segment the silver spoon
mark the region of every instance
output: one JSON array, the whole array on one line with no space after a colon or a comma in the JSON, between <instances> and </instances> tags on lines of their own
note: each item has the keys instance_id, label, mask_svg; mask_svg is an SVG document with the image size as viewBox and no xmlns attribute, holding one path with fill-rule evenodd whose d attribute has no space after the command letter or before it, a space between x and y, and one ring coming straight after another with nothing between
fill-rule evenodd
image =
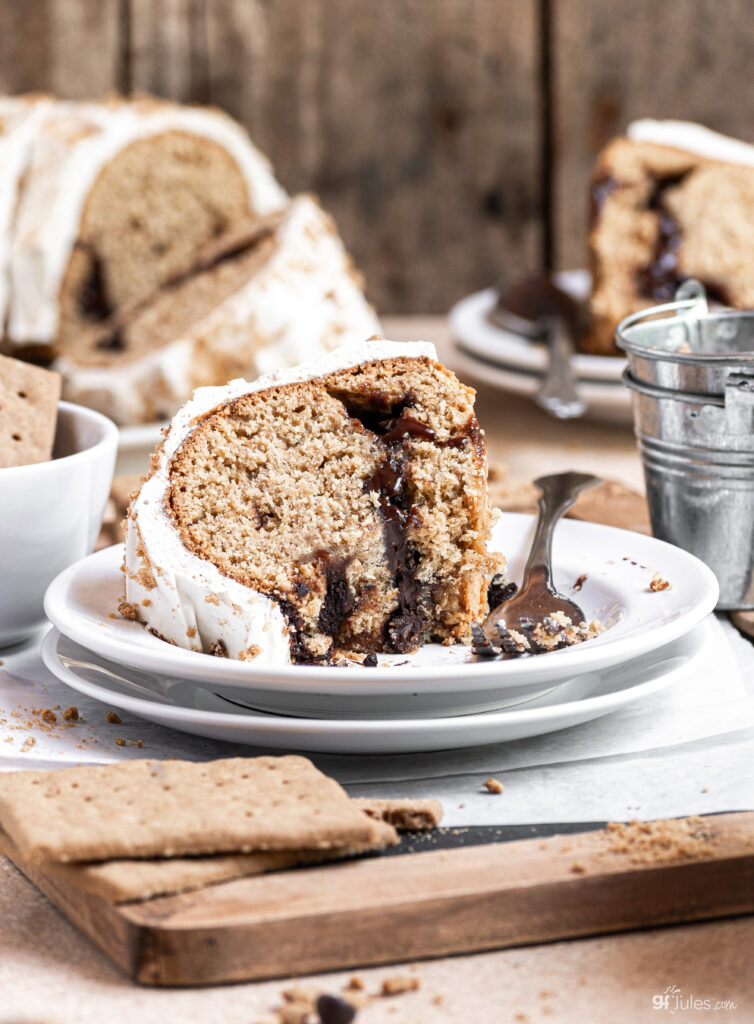
<instances>
[{"instance_id":1,"label":"silver spoon","mask_svg":"<svg viewBox=\"0 0 754 1024\"><path fill-rule=\"evenodd\" d=\"M477 646L484 646L484 638L493 645L497 636L497 627L520 630L523 624L527 630L534 623L539 623L556 612L563 612L576 626L584 620L584 613L577 604L557 592L552 581L551 557L554 528L559 519L575 502L581 493L601 483L601 478L588 474L567 472L541 477L533 482L542 491L539 501L539 518L520 589L511 597L504 601L491 611L482 624L483 637L475 637ZM491 648L487 653L495 653Z\"/></svg>"},{"instance_id":2,"label":"silver spoon","mask_svg":"<svg viewBox=\"0 0 754 1024\"><path fill-rule=\"evenodd\" d=\"M547 346L548 358L541 383L534 400L550 414L561 419L579 417L585 412L586 404L578 393L572 359L574 352L574 337L580 332L583 312L572 297L557 287L545 276L532 276L519 279L499 300L489 315L492 322L506 330Z\"/></svg>"}]
</instances>

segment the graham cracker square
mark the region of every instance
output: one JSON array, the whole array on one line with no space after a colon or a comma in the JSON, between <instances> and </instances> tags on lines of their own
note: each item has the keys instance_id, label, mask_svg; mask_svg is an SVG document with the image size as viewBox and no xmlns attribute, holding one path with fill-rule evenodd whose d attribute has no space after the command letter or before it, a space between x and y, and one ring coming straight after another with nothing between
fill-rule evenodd
<instances>
[{"instance_id":1,"label":"graham cracker square","mask_svg":"<svg viewBox=\"0 0 754 1024\"><path fill-rule=\"evenodd\" d=\"M272 850L319 850L337 847L374 845L383 834L384 823L375 822L354 805L340 785L317 770L306 758L295 756L227 759L203 763L145 760L102 766L84 766L53 771L26 771L0 774L0 824L24 857L35 864L43 861L76 862L115 859L163 858L220 853L247 853Z\"/></svg>"},{"instance_id":2,"label":"graham cracker square","mask_svg":"<svg viewBox=\"0 0 754 1024\"><path fill-rule=\"evenodd\" d=\"M59 374L0 354L0 469L47 461L51 459L57 420L57 405L61 391L61 378Z\"/></svg>"}]
</instances>

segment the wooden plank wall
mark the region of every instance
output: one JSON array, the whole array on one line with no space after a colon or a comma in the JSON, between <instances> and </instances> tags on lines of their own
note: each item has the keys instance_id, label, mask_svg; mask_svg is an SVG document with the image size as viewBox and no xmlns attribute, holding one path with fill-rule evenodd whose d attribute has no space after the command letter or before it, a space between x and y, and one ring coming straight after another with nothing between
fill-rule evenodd
<instances>
[{"instance_id":1,"label":"wooden plank wall","mask_svg":"<svg viewBox=\"0 0 754 1024\"><path fill-rule=\"evenodd\" d=\"M138 0L6 0L0 7L0 92L48 89L69 97L95 96L111 91L148 91L182 101L217 103L243 122L274 162L282 181L291 190L314 189L332 210L382 312L442 312L459 296L549 260L563 267L585 263L585 191L589 169L600 146L635 115L688 117L754 140L747 55L752 37L750 0L635 0L628 5L589 0Z\"/></svg>"}]
</instances>

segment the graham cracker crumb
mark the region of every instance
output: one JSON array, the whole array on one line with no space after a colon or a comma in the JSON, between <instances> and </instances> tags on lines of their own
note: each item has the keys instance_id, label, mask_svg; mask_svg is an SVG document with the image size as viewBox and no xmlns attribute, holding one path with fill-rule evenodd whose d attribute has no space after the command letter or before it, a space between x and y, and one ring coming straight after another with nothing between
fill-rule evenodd
<instances>
[{"instance_id":1,"label":"graham cracker crumb","mask_svg":"<svg viewBox=\"0 0 754 1024\"><path fill-rule=\"evenodd\" d=\"M649 590L653 592L658 592L670 589L672 585L670 583L657 573L655 573L652 577L649 584Z\"/></svg>"},{"instance_id":2,"label":"graham cracker crumb","mask_svg":"<svg viewBox=\"0 0 754 1024\"><path fill-rule=\"evenodd\" d=\"M571 865L570 870L573 873L581 874L586 872L586 868L584 864L579 862L576 862Z\"/></svg>"},{"instance_id":3,"label":"graham cracker crumb","mask_svg":"<svg viewBox=\"0 0 754 1024\"><path fill-rule=\"evenodd\" d=\"M503 784L497 778L490 777L483 784L489 793L494 794L502 794L504 790Z\"/></svg>"},{"instance_id":4,"label":"graham cracker crumb","mask_svg":"<svg viewBox=\"0 0 754 1024\"><path fill-rule=\"evenodd\" d=\"M365 989L366 984L362 976L354 975L349 980L346 986L346 989L360 991Z\"/></svg>"},{"instance_id":5,"label":"graham cracker crumb","mask_svg":"<svg viewBox=\"0 0 754 1024\"><path fill-rule=\"evenodd\" d=\"M118 607L118 611L123 618L135 621L138 619L138 614L137 607L132 603L125 601L121 601Z\"/></svg>"},{"instance_id":6,"label":"graham cracker crumb","mask_svg":"<svg viewBox=\"0 0 754 1024\"><path fill-rule=\"evenodd\" d=\"M193 639L197 634L197 628L194 626L190 626L186 631L186 635L189 639Z\"/></svg>"},{"instance_id":7,"label":"graham cracker crumb","mask_svg":"<svg viewBox=\"0 0 754 1024\"><path fill-rule=\"evenodd\" d=\"M108 711L105 717L107 722L111 724L122 724L122 721L118 714L112 711Z\"/></svg>"},{"instance_id":8,"label":"graham cracker crumb","mask_svg":"<svg viewBox=\"0 0 754 1024\"><path fill-rule=\"evenodd\" d=\"M383 980L381 988L381 996L391 996L410 991L419 990L422 980L418 977L413 977L406 975L393 975Z\"/></svg>"},{"instance_id":9,"label":"graham cracker crumb","mask_svg":"<svg viewBox=\"0 0 754 1024\"><path fill-rule=\"evenodd\" d=\"M49 708L43 708L40 713L40 718L45 722L49 724L55 724L57 721L57 717L53 711Z\"/></svg>"},{"instance_id":10,"label":"graham cracker crumb","mask_svg":"<svg viewBox=\"0 0 754 1024\"><path fill-rule=\"evenodd\" d=\"M205 603L212 604L219 607L219 597L215 594L210 594L205 596Z\"/></svg>"},{"instance_id":11,"label":"graham cracker crumb","mask_svg":"<svg viewBox=\"0 0 754 1024\"><path fill-rule=\"evenodd\" d=\"M252 645L238 654L238 659L242 661L250 661L255 659L262 653L262 649L260 646L252 644Z\"/></svg>"},{"instance_id":12,"label":"graham cracker crumb","mask_svg":"<svg viewBox=\"0 0 754 1024\"><path fill-rule=\"evenodd\" d=\"M632 864L657 864L680 860L693 860L713 856L715 839L703 820L698 815L686 818L644 822L633 820L627 824L611 822L601 834L609 840L606 853L627 854Z\"/></svg>"},{"instance_id":13,"label":"graham cracker crumb","mask_svg":"<svg viewBox=\"0 0 754 1024\"><path fill-rule=\"evenodd\" d=\"M63 719L69 722L76 721L79 719L79 715L78 708L72 705L66 707L62 715Z\"/></svg>"}]
</instances>

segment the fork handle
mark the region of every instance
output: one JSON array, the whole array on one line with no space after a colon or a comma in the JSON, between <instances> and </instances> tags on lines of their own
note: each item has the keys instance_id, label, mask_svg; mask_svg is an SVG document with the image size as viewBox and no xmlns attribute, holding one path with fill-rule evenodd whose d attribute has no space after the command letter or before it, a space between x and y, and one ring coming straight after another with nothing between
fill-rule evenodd
<instances>
[{"instance_id":1,"label":"fork handle","mask_svg":"<svg viewBox=\"0 0 754 1024\"><path fill-rule=\"evenodd\" d=\"M601 479L593 475L574 472L566 472L541 477L534 481L535 485L540 488L539 515L534 538L524 572L521 589L525 590L535 576L543 580L549 591L554 592L552 577L552 542L555 526L564 513L573 505L581 493L601 483Z\"/></svg>"}]
</instances>

